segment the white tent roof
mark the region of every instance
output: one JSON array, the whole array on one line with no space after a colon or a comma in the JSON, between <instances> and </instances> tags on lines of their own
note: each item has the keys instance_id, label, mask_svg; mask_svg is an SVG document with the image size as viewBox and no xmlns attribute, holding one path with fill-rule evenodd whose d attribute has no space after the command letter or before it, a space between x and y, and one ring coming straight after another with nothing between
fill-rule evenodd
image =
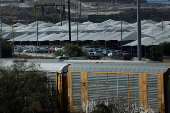
<instances>
[{"instance_id":1,"label":"white tent roof","mask_svg":"<svg viewBox=\"0 0 170 113\"><path fill-rule=\"evenodd\" d=\"M78 39L79 41L92 40L96 41L99 40L107 40L105 41L112 40L116 40L120 41L121 39L121 21L108 20L101 23L95 23L87 21L88 22L78 23ZM143 42L141 42L145 45L149 45L152 43L151 41L152 37L156 39L154 40L159 40L159 42L165 41L169 41L168 37L170 36L170 31L169 33L170 27L170 21L164 21L163 24L163 32L162 29L162 22L157 22L150 20L144 20L142 21L141 22L141 30L142 34L141 34ZM68 21L63 21L63 25L61 26L60 27L60 22L55 24L51 23L47 23L42 21L38 21L38 40L41 41L50 41L61 40L59 41L69 40L69 32ZM26 25L19 23L14 24L14 35L14 41L36 41L37 39L37 33L36 35L37 29L37 22L33 22L33 23ZM123 41L130 40L136 40L137 38L137 23L129 23L122 21L122 31L123 29L122 37ZM12 28L10 25L4 24L2 29L3 31L3 37L6 39L10 39L12 38L11 34ZM77 39L77 23L73 22L71 22L71 41L76 41ZM132 46L136 44L134 43L136 42L132 43ZM157 44L158 43L154 42L153 43ZM11 41L13 40L8 40Z\"/></svg>"}]
</instances>

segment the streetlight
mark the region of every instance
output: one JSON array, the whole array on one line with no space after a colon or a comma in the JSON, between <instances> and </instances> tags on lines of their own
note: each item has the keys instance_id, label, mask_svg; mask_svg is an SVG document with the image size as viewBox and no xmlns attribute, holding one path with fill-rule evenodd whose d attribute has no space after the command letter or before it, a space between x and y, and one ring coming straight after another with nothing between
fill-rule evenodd
<instances>
[{"instance_id":1,"label":"streetlight","mask_svg":"<svg viewBox=\"0 0 170 113\"><path fill-rule=\"evenodd\" d=\"M141 56L142 58L141 53L141 25L140 12L140 0L137 0L137 36L138 44L137 48L138 52L137 50L138 56L138 60L141 60Z\"/></svg>"},{"instance_id":2,"label":"streetlight","mask_svg":"<svg viewBox=\"0 0 170 113\"><path fill-rule=\"evenodd\" d=\"M122 54L122 11L120 12L121 14L121 56Z\"/></svg>"},{"instance_id":3,"label":"streetlight","mask_svg":"<svg viewBox=\"0 0 170 113\"><path fill-rule=\"evenodd\" d=\"M61 27L62 25L62 0L60 0L60 15Z\"/></svg>"},{"instance_id":4,"label":"streetlight","mask_svg":"<svg viewBox=\"0 0 170 113\"><path fill-rule=\"evenodd\" d=\"M78 44L78 0L77 2L77 46Z\"/></svg>"},{"instance_id":5,"label":"streetlight","mask_svg":"<svg viewBox=\"0 0 170 113\"><path fill-rule=\"evenodd\" d=\"M69 27L69 43L71 43L71 30L70 17L70 0L68 0L68 15Z\"/></svg>"}]
</instances>

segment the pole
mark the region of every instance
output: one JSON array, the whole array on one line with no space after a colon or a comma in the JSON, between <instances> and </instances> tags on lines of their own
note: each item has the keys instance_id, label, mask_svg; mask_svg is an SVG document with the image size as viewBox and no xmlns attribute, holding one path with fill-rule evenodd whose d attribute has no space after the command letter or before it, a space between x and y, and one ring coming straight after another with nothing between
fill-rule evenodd
<instances>
[{"instance_id":1,"label":"pole","mask_svg":"<svg viewBox=\"0 0 170 113\"><path fill-rule=\"evenodd\" d=\"M37 5L36 7L36 16L37 28L37 48L38 46L38 27L37 14Z\"/></svg>"},{"instance_id":2,"label":"pole","mask_svg":"<svg viewBox=\"0 0 170 113\"><path fill-rule=\"evenodd\" d=\"M0 45L0 58L2 58L1 51L1 45L2 33L2 9L0 9L0 14L1 12L0 16L1 14L1 32Z\"/></svg>"},{"instance_id":3,"label":"pole","mask_svg":"<svg viewBox=\"0 0 170 113\"><path fill-rule=\"evenodd\" d=\"M81 18L81 0L80 1L80 11L79 18Z\"/></svg>"},{"instance_id":4,"label":"pole","mask_svg":"<svg viewBox=\"0 0 170 113\"><path fill-rule=\"evenodd\" d=\"M162 32L163 30L163 8L162 10Z\"/></svg>"},{"instance_id":5,"label":"pole","mask_svg":"<svg viewBox=\"0 0 170 113\"><path fill-rule=\"evenodd\" d=\"M78 44L78 0L77 2L77 46Z\"/></svg>"},{"instance_id":6,"label":"pole","mask_svg":"<svg viewBox=\"0 0 170 113\"><path fill-rule=\"evenodd\" d=\"M121 13L121 56L122 54L122 11Z\"/></svg>"},{"instance_id":7,"label":"pole","mask_svg":"<svg viewBox=\"0 0 170 113\"><path fill-rule=\"evenodd\" d=\"M56 18L57 20L57 5L55 5L55 8Z\"/></svg>"},{"instance_id":8,"label":"pole","mask_svg":"<svg viewBox=\"0 0 170 113\"><path fill-rule=\"evenodd\" d=\"M71 27L70 20L71 22L70 17L70 0L68 0L68 14L69 18L68 16L69 22L69 43L71 43Z\"/></svg>"},{"instance_id":9,"label":"pole","mask_svg":"<svg viewBox=\"0 0 170 113\"><path fill-rule=\"evenodd\" d=\"M60 0L60 15L61 27L62 25L62 0Z\"/></svg>"},{"instance_id":10,"label":"pole","mask_svg":"<svg viewBox=\"0 0 170 113\"><path fill-rule=\"evenodd\" d=\"M14 48L14 36L13 23L13 7L11 7L12 9L12 31L13 43L13 50Z\"/></svg>"},{"instance_id":11,"label":"pole","mask_svg":"<svg viewBox=\"0 0 170 113\"><path fill-rule=\"evenodd\" d=\"M97 16L98 14L98 2L97 4Z\"/></svg>"},{"instance_id":12,"label":"pole","mask_svg":"<svg viewBox=\"0 0 170 113\"><path fill-rule=\"evenodd\" d=\"M140 12L140 0L137 0L137 29L138 27L137 32L138 46L137 45L138 55L138 59L140 62L141 58L141 25Z\"/></svg>"},{"instance_id":13,"label":"pole","mask_svg":"<svg viewBox=\"0 0 170 113\"><path fill-rule=\"evenodd\" d=\"M75 17L74 20L76 24L76 5L75 7Z\"/></svg>"}]
</instances>

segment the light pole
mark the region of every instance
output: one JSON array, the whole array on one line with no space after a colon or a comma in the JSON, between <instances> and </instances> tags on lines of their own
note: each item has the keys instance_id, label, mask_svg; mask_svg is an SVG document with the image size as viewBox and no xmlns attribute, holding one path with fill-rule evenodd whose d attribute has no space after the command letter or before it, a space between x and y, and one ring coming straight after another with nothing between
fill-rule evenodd
<instances>
[{"instance_id":1,"label":"light pole","mask_svg":"<svg viewBox=\"0 0 170 113\"><path fill-rule=\"evenodd\" d=\"M60 15L61 27L62 25L62 0L60 0Z\"/></svg>"},{"instance_id":2,"label":"light pole","mask_svg":"<svg viewBox=\"0 0 170 113\"><path fill-rule=\"evenodd\" d=\"M78 0L77 2L77 46L78 44Z\"/></svg>"},{"instance_id":3,"label":"light pole","mask_svg":"<svg viewBox=\"0 0 170 113\"><path fill-rule=\"evenodd\" d=\"M81 18L81 0L80 1L80 11L79 18Z\"/></svg>"},{"instance_id":4,"label":"light pole","mask_svg":"<svg viewBox=\"0 0 170 113\"><path fill-rule=\"evenodd\" d=\"M122 54L122 11L120 12L121 14L121 56Z\"/></svg>"},{"instance_id":5,"label":"light pole","mask_svg":"<svg viewBox=\"0 0 170 113\"><path fill-rule=\"evenodd\" d=\"M163 30L163 8L162 10L162 32Z\"/></svg>"},{"instance_id":6,"label":"light pole","mask_svg":"<svg viewBox=\"0 0 170 113\"><path fill-rule=\"evenodd\" d=\"M138 52L137 50L138 56L138 60L140 61L142 56L141 55L141 25L140 12L140 0L137 0L137 34L138 44L137 48Z\"/></svg>"},{"instance_id":7,"label":"light pole","mask_svg":"<svg viewBox=\"0 0 170 113\"><path fill-rule=\"evenodd\" d=\"M37 14L37 2L36 4L36 8L35 13L36 11L36 16L37 28L37 48L38 46L38 27Z\"/></svg>"},{"instance_id":8,"label":"light pole","mask_svg":"<svg viewBox=\"0 0 170 113\"><path fill-rule=\"evenodd\" d=\"M71 43L71 27L70 20L71 22L70 17L70 0L68 0L68 15L69 27L69 43Z\"/></svg>"}]
</instances>

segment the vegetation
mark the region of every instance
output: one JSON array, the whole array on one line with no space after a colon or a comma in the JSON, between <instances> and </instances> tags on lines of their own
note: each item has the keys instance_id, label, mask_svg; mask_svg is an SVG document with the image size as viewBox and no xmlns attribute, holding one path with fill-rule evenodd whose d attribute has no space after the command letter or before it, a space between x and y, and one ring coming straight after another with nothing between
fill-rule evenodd
<instances>
[{"instance_id":1,"label":"vegetation","mask_svg":"<svg viewBox=\"0 0 170 113\"><path fill-rule=\"evenodd\" d=\"M2 38L1 39L1 48L2 58L11 57L12 55L12 44L11 46L10 42L7 41Z\"/></svg>"},{"instance_id":2,"label":"vegetation","mask_svg":"<svg viewBox=\"0 0 170 113\"><path fill-rule=\"evenodd\" d=\"M80 56L88 56L88 53L87 52L83 52L82 48L80 46L72 44L66 44L63 50L64 51L60 51L54 52L54 57L64 55L75 56L79 57Z\"/></svg>"},{"instance_id":3,"label":"vegetation","mask_svg":"<svg viewBox=\"0 0 170 113\"><path fill-rule=\"evenodd\" d=\"M156 61L163 61L163 56L170 56L170 52L169 54L170 48L170 42L165 42L158 45L159 46L154 46L149 49L149 53L151 53L149 55L151 60Z\"/></svg>"},{"instance_id":4,"label":"vegetation","mask_svg":"<svg viewBox=\"0 0 170 113\"><path fill-rule=\"evenodd\" d=\"M14 63L12 66L8 67L2 66L1 64L0 71L0 101L1 99L0 106L0 113L15 113L28 112L32 112L32 111L36 112L37 108L43 108L44 111L48 106L48 91L46 87L47 85L47 77L36 70L39 68L36 68L35 64L25 65L27 64L21 63ZM28 71L29 69L29 73Z\"/></svg>"},{"instance_id":5,"label":"vegetation","mask_svg":"<svg viewBox=\"0 0 170 113\"><path fill-rule=\"evenodd\" d=\"M107 106L108 105L103 104L105 103L103 102L101 103L95 106L97 107L91 112L94 113L116 113L116 111L117 111L115 106L111 104Z\"/></svg>"},{"instance_id":6,"label":"vegetation","mask_svg":"<svg viewBox=\"0 0 170 113\"><path fill-rule=\"evenodd\" d=\"M121 104L123 105L113 104L108 104L108 105L103 102L95 106L93 106L93 109L91 113L153 113L153 110L149 108L149 109L145 107L141 106L137 106L134 104L130 104L128 105L124 103Z\"/></svg>"}]
</instances>

